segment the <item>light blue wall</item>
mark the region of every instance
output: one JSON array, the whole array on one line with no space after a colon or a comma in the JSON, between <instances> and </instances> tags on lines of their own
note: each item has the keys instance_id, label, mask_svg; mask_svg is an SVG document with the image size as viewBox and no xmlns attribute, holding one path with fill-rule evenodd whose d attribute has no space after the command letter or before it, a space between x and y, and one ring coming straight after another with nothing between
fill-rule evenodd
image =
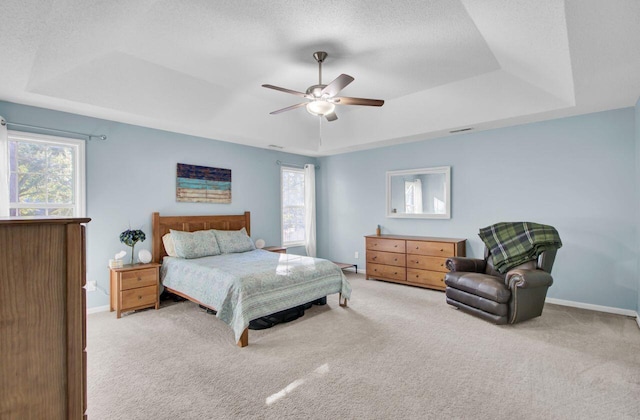
<instances>
[{"instance_id":1,"label":"light blue wall","mask_svg":"<svg viewBox=\"0 0 640 420\"><path fill-rule=\"evenodd\" d=\"M637 212L638 232L638 245L640 248L640 97L635 105L635 135L636 157L636 189L638 196ZM638 261L639 266L638 271L638 297L636 310L640 317L640 250L639 248Z\"/></svg>"},{"instance_id":2,"label":"light blue wall","mask_svg":"<svg viewBox=\"0 0 640 420\"><path fill-rule=\"evenodd\" d=\"M364 267L364 235L374 234L376 225L380 224L384 233L467 238L467 256L482 257L484 247L477 234L479 228L501 221L530 221L553 225L558 229L564 244L558 253L553 272L555 282L548 294L554 298L634 310L638 307L638 266L637 261L638 223L637 208L638 180L636 176L634 119L637 110L627 108L593 114L455 136L321 158L318 191L318 255L336 261L356 263ZM410 220L385 218L385 174L387 170L422 168L434 166L452 166L452 218L448 220ZM354 259L354 251L359 251L360 259Z\"/></svg>"},{"instance_id":3,"label":"light blue wall","mask_svg":"<svg viewBox=\"0 0 640 420\"><path fill-rule=\"evenodd\" d=\"M553 225L558 228L564 243L553 271L555 283L549 292L549 297L628 309L640 309L640 278L638 264L640 171L636 172L636 158L640 159L640 102L636 107L396 146L316 159L166 132L0 101L0 114L10 121L78 131L108 134L109 141L87 141L87 184L88 216L93 219L87 229L87 258L88 280L96 280L100 288L108 290L107 260L123 247L117 235L129 226L143 228L150 238L135 249L151 248L150 214L154 211L169 214L225 214L252 211L252 238L264 238L269 245L280 243L279 160L295 163L317 162L322 168L317 172L318 216L318 252L321 257L364 265L364 235L373 233L379 223L385 233L408 234L467 238L467 254L480 257L484 248L477 236L478 228L500 221L529 220ZM452 166L452 220L405 220L385 218L385 171L446 165ZM228 205L175 203L175 166L177 162L228 168L233 170L233 203ZM107 296L101 292L88 293L88 307L107 305ZM354 251L360 252L360 259L354 259Z\"/></svg>"},{"instance_id":4,"label":"light blue wall","mask_svg":"<svg viewBox=\"0 0 640 420\"><path fill-rule=\"evenodd\" d=\"M100 289L109 290L107 262L117 251L130 249L119 242L119 233L128 228L143 228L148 240L136 246L136 253L143 248L151 250L151 214L155 211L168 215L231 214L251 211L251 235L254 239L263 238L269 246L281 244L280 223L280 169L275 160L300 164L318 162L315 158L301 156L172 133L0 101L0 114L9 121L81 132L107 134L107 142L91 141L86 142L87 186L87 214L92 220L87 227L87 281L96 280ZM232 204L177 203L175 196L176 166L177 162L232 169ZM108 297L103 291L87 293L88 307L108 305ZM288 251L296 253L305 253L303 248Z\"/></svg>"}]
</instances>

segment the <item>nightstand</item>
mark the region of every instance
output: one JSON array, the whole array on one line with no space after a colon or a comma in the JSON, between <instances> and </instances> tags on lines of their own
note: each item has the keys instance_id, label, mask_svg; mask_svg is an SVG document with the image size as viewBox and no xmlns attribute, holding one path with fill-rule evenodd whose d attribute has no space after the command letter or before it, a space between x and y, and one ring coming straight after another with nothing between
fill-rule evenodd
<instances>
[{"instance_id":1,"label":"nightstand","mask_svg":"<svg viewBox=\"0 0 640 420\"><path fill-rule=\"evenodd\" d=\"M117 318L121 318L121 312L130 311L154 306L156 310L159 309L159 269L162 264L155 263L141 264L126 265L121 268L110 268L110 311L116 311Z\"/></svg>"},{"instance_id":2,"label":"nightstand","mask_svg":"<svg viewBox=\"0 0 640 420\"><path fill-rule=\"evenodd\" d=\"M277 253L281 253L286 254L287 250L287 247L281 246L270 246L262 248L264 249L264 250Z\"/></svg>"}]
</instances>

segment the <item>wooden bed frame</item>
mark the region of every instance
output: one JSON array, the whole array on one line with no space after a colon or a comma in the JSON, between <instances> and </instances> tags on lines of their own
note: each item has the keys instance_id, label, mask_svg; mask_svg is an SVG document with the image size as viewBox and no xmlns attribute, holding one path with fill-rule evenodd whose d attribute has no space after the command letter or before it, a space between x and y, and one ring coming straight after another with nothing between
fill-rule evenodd
<instances>
[{"instance_id":1,"label":"wooden bed frame","mask_svg":"<svg viewBox=\"0 0 640 420\"><path fill-rule=\"evenodd\" d=\"M191 232L202 230L214 229L221 230L239 230L244 227L250 236L250 212L246 212L241 215L222 215L200 216L161 216L157 211L152 214L152 248L153 262L162 263L162 259L167 255L163 245L162 238L165 234L170 233L170 229ZM183 293L177 291L165 286L168 291L203 306L215 311L217 309L203 303ZM243 332L237 344L241 347L246 347L248 344L248 327Z\"/></svg>"}]
</instances>

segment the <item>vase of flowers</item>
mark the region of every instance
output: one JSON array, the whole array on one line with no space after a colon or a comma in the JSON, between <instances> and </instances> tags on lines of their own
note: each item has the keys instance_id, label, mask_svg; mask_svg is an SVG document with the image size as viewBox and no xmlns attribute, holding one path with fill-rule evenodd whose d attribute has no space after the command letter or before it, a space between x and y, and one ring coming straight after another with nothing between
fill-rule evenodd
<instances>
[{"instance_id":1,"label":"vase of flowers","mask_svg":"<svg viewBox=\"0 0 640 420\"><path fill-rule=\"evenodd\" d=\"M119 237L121 242L130 247L131 247L131 264L135 263L134 262L134 247L137 242L143 242L146 238L145 233L141 230L134 230L128 229L121 233Z\"/></svg>"}]
</instances>

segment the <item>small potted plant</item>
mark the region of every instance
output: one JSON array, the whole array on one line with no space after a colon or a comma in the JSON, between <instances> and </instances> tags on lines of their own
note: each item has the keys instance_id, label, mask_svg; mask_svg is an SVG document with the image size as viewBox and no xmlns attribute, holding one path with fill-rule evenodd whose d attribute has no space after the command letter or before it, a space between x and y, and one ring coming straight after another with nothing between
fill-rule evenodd
<instances>
[{"instance_id":1,"label":"small potted plant","mask_svg":"<svg viewBox=\"0 0 640 420\"><path fill-rule=\"evenodd\" d=\"M137 242L143 242L146 238L145 234L141 229L135 230L128 229L121 233L119 237L121 242L126 245L131 247L131 264L135 263L134 262L134 247Z\"/></svg>"}]
</instances>

